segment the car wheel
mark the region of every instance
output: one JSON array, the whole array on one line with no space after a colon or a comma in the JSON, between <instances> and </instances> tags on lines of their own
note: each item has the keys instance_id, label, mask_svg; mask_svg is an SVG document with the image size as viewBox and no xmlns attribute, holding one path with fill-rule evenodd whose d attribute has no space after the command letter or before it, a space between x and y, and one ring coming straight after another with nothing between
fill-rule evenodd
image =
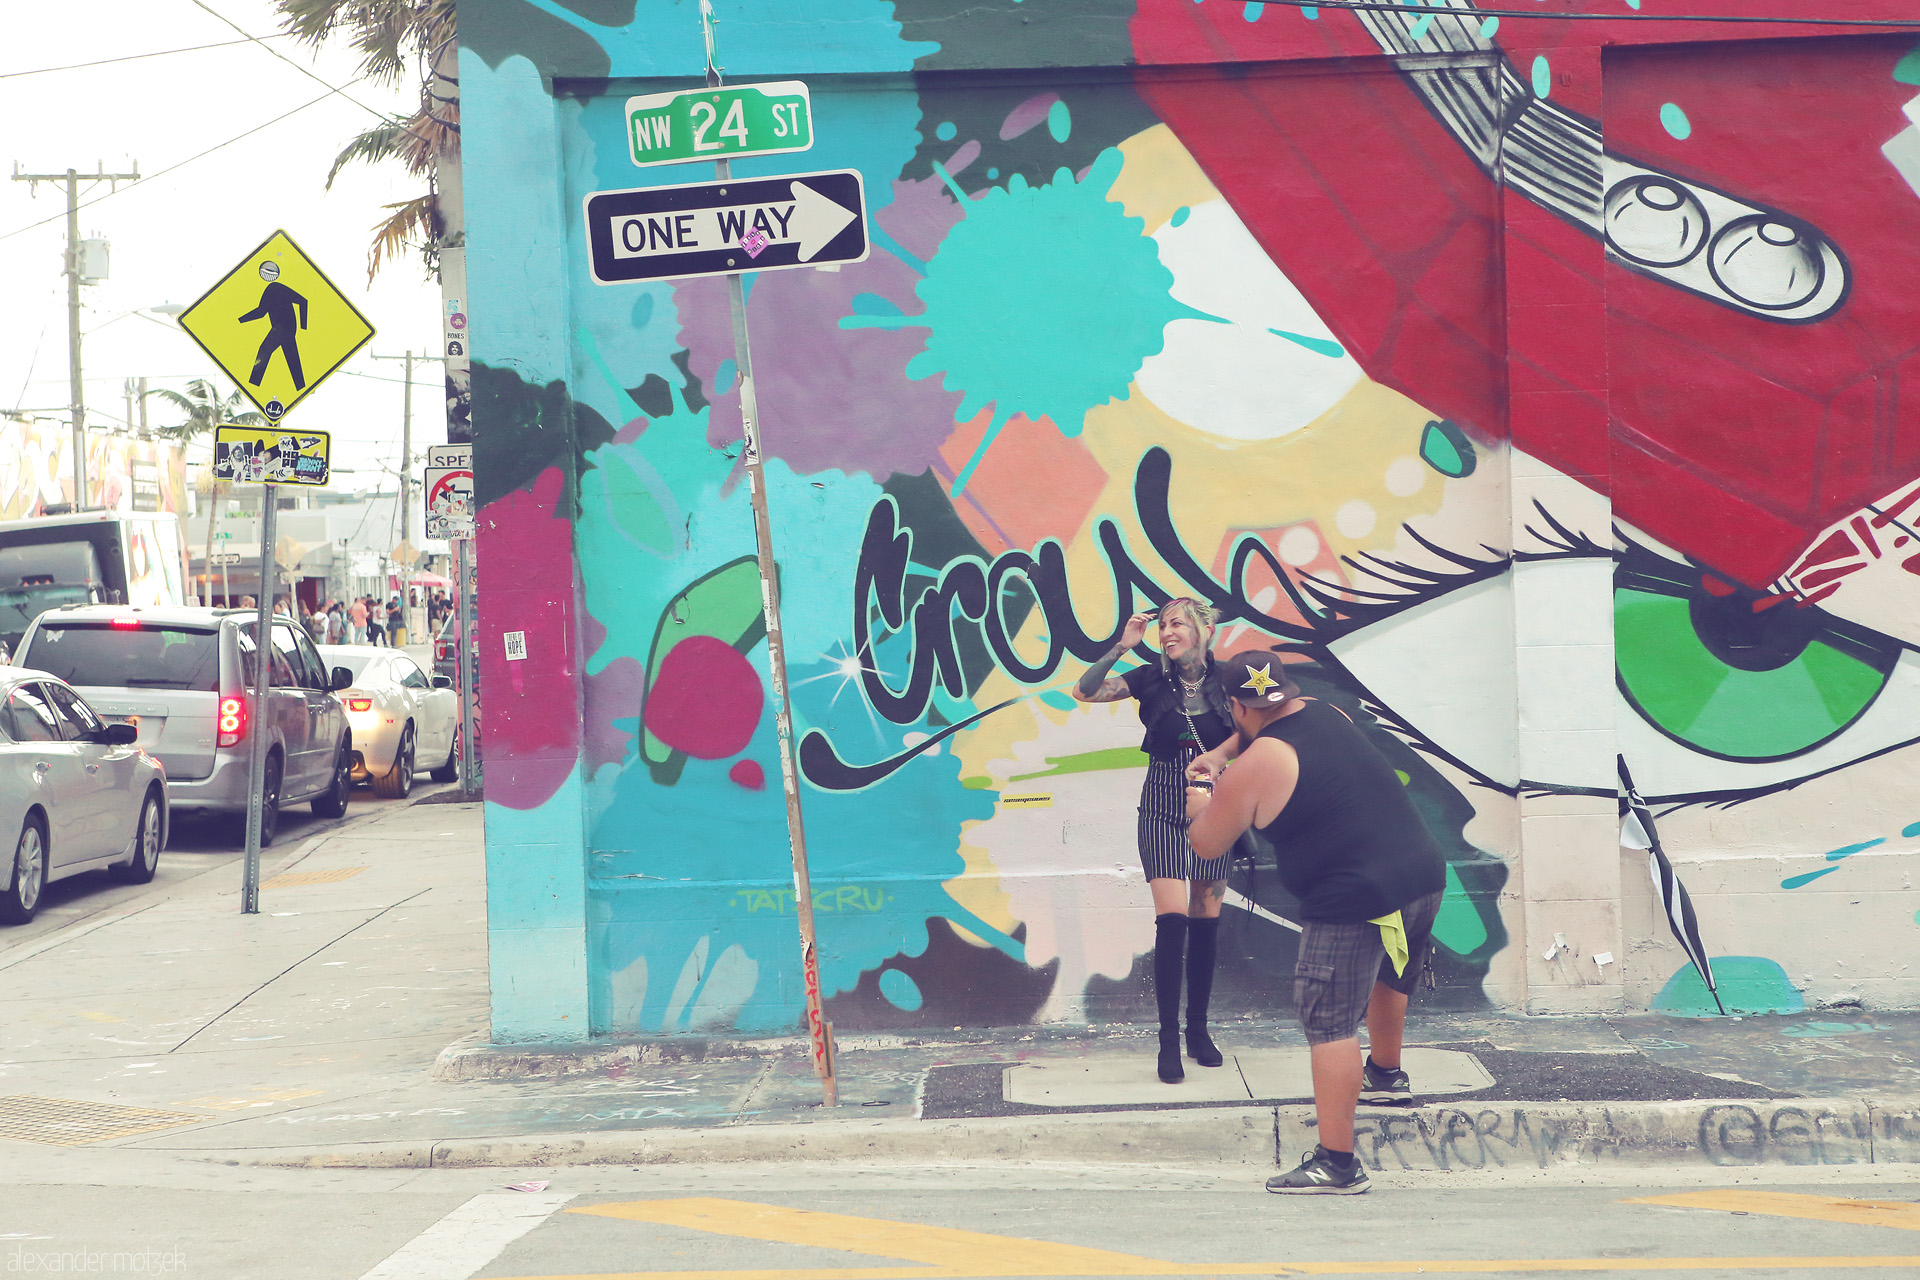
<instances>
[{"instance_id":1,"label":"car wheel","mask_svg":"<svg viewBox=\"0 0 1920 1280\"><path fill-rule=\"evenodd\" d=\"M280 815L281 763L278 755L270 755L266 763L264 781L259 843L262 849L270 846L276 834Z\"/></svg>"},{"instance_id":2,"label":"car wheel","mask_svg":"<svg viewBox=\"0 0 1920 1280\"><path fill-rule=\"evenodd\" d=\"M350 754L344 740L336 753L336 760L331 785L327 791L310 802L312 812L317 816L325 818L341 818L347 811L351 782Z\"/></svg>"},{"instance_id":3,"label":"car wheel","mask_svg":"<svg viewBox=\"0 0 1920 1280\"><path fill-rule=\"evenodd\" d=\"M14 870L9 888L0 893L0 923L23 924L31 921L36 911L45 882L47 859L45 831L37 818L30 817L24 822L14 855Z\"/></svg>"},{"instance_id":4,"label":"car wheel","mask_svg":"<svg viewBox=\"0 0 1920 1280\"><path fill-rule=\"evenodd\" d=\"M459 732L457 727L451 739L447 760L441 765L432 770L430 775L433 781L445 783L456 782L459 777Z\"/></svg>"},{"instance_id":5,"label":"car wheel","mask_svg":"<svg viewBox=\"0 0 1920 1280\"><path fill-rule=\"evenodd\" d=\"M376 795L385 798L406 798L411 793L416 763L413 725L409 721L403 728L393 765L387 774L372 778L372 787Z\"/></svg>"},{"instance_id":6,"label":"car wheel","mask_svg":"<svg viewBox=\"0 0 1920 1280\"><path fill-rule=\"evenodd\" d=\"M134 855L128 864L114 866L111 871L115 878L131 883L148 883L154 878L161 849L161 807L159 797L150 791L144 799L137 821L134 843Z\"/></svg>"}]
</instances>

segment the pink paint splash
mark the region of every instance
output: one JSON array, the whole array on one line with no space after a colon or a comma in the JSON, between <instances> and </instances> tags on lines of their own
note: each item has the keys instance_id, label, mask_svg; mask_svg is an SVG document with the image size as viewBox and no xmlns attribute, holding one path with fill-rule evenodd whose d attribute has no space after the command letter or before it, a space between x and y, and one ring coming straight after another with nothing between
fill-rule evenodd
<instances>
[{"instance_id":1,"label":"pink paint splash","mask_svg":"<svg viewBox=\"0 0 1920 1280\"><path fill-rule=\"evenodd\" d=\"M732 646L712 636L692 636L676 644L664 657L648 691L643 711L646 728L665 745L699 759L721 759L744 750L758 724L765 698L758 671Z\"/></svg>"},{"instance_id":2,"label":"pink paint splash","mask_svg":"<svg viewBox=\"0 0 1920 1280\"><path fill-rule=\"evenodd\" d=\"M581 731L575 661L576 574L571 524L561 510L565 487L562 471L550 466L536 479L531 491L517 490L483 508L477 521L478 554L485 570L479 595L482 687L512 694L487 700L485 732L487 799L517 810L534 809L552 797L580 761ZM525 632L528 658L508 663L501 638L508 630Z\"/></svg>"},{"instance_id":3,"label":"pink paint splash","mask_svg":"<svg viewBox=\"0 0 1920 1280\"><path fill-rule=\"evenodd\" d=\"M764 769L758 762L750 759L743 759L733 764L728 774L729 779L747 790L757 792L765 789L766 781Z\"/></svg>"}]
</instances>

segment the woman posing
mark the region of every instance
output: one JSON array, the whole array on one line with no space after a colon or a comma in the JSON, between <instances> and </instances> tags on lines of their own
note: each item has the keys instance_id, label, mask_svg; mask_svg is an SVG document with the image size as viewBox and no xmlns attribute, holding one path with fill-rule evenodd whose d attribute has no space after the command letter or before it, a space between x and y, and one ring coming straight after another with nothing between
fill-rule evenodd
<instances>
[{"instance_id":1,"label":"woman posing","mask_svg":"<svg viewBox=\"0 0 1920 1280\"><path fill-rule=\"evenodd\" d=\"M1078 681L1073 694L1079 702L1106 702L1137 698L1149 765L1139 807L1138 845L1156 914L1154 981L1160 1024L1158 1075L1169 1084L1184 1079L1179 1018L1183 966L1188 994L1185 1049L1202 1066L1219 1067L1225 1059L1208 1035L1206 1022L1215 965L1219 921L1231 853L1207 860L1196 859L1186 834L1185 769L1195 757L1227 740L1235 731L1226 698L1212 674L1213 610L1201 602L1179 597L1157 610L1162 660L1110 676L1112 665L1143 640L1156 611L1144 611L1131 616L1118 643Z\"/></svg>"}]
</instances>

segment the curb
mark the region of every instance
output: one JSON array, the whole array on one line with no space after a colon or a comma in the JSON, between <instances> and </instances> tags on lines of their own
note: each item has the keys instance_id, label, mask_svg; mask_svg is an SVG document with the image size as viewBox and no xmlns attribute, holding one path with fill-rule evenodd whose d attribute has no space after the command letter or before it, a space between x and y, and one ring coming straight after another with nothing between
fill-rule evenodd
<instances>
[{"instance_id":1,"label":"curb","mask_svg":"<svg viewBox=\"0 0 1920 1280\"><path fill-rule=\"evenodd\" d=\"M1315 1145L1312 1106L1264 1106L924 1121L817 1122L682 1129L512 1136L444 1141L200 1153L239 1164L300 1168L544 1167L772 1162L953 1163L1062 1163L1284 1166ZM1920 1098L1876 1102L1860 1099L1590 1103L1513 1102L1361 1109L1356 1126L1356 1149L1371 1171L1463 1172L1541 1169L1561 1165L1712 1167L1920 1164Z\"/></svg>"},{"instance_id":2,"label":"curb","mask_svg":"<svg viewBox=\"0 0 1920 1280\"><path fill-rule=\"evenodd\" d=\"M484 1032L476 1032L441 1049L429 1071L430 1079L441 1082L457 1082L554 1079L619 1072L641 1066L790 1056L805 1060L811 1053L811 1041L796 1037L745 1039L684 1037L621 1040L600 1036L589 1042L493 1043ZM882 1034L836 1037L836 1051L844 1053L932 1046L943 1051L994 1047L990 1041Z\"/></svg>"}]
</instances>

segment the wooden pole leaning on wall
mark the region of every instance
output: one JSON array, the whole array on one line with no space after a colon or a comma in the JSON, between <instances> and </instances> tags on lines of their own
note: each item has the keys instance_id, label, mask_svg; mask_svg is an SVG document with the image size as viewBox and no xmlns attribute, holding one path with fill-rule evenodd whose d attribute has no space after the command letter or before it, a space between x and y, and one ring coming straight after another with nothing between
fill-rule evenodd
<instances>
[{"instance_id":1,"label":"wooden pole leaning on wall","mask_svg":"<svg viewBox=\"0 0 1920 1280\"><path fill-rule=\"evenodd\" d=\"M823 1016L816 931L786 669L777 568L772 541L742 276L737 273L726 276L739 382L744 443L743 461L749 486L766 628L781 774L794 878L796 911L800 935L805 1007L813 1066L822 1083L825 1107L837 1106L837 1086L832 1029ZM706 80L710 89L720 87L721 79L713 60L713 15L709 0L702 0L700 11L707 56ZM723 159L714 163L717 180L731 181L730 164Z\"/></svg>"}]
</instances>

